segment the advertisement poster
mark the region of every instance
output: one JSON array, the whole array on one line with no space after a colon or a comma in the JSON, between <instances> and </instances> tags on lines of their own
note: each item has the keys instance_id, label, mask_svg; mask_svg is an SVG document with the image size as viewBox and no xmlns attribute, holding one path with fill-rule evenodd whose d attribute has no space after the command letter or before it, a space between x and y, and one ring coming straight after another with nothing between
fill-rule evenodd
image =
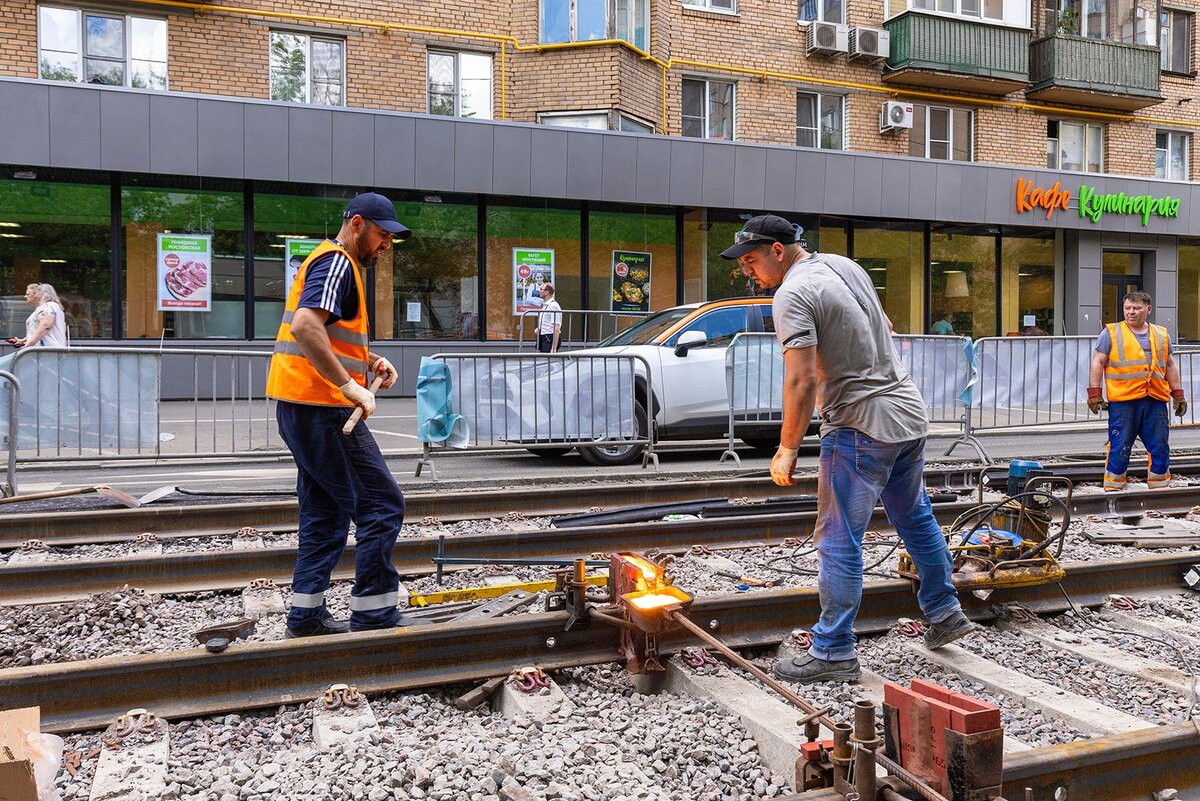
<instances>
[{"instance_id":1,"label":"advertisement poster","mask_svg":"<svg viewBox=\"0 0 1200 801\"><path fill-rule=\"evenodd\" d=\"M285 297L290 289L296 275L304 261L322 241L318 239L294 238L287 238L284 243L285 249Z\"/></svg>"},{"instance_id":2,"label":"advertisement poster","mask_svg":"<svg viewBox=\"0 0 1200 801\"><path fill-rule=\"evenodd\" d=\"M157 234L157 311L211 311L212 252L210 235L191 235Z\"/></svg>"},{"instance_id":3,"label":"advertisement poster","mask_svg":"<svg viewBox=\"0 0 1200 801\"><path fill-rule=\"evenodd\" d=\"M514 314L519 315L525 311L540 309L544 304L538 291L541 285L547 282L554 283L554 249L537 249L513 248L514 285Z\"/></svg>"},{"instance_id":4,"label":"advertisement poster","mask_svg":"<svg viewBox=\"0 0 1200 801\"><path fill-rule=\"evenodd\" d=\"M650 303L651 279L651 253L614 250L612 253L611 310L617 312L648 312Z\"/></svg>"}]
</instances>

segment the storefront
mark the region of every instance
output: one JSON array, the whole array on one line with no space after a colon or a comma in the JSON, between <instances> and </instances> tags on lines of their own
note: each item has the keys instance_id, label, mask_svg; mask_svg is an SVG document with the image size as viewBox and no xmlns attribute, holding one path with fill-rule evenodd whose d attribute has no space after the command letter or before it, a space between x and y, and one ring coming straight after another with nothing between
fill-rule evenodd
<instances>
[{"instance_id":1,"label":"storefront","mask_svg":"<svg viewBox=\"0 0 1200 801\"><path fill-rule=\"evenodd\" d=\"M279 326L289 262L300 259L305 241L334 235L347 199L368 187L388 195L415 236L379 263L369 284L375 341L413 373L419 356L439 350L513 347L523 292L538 274L554 281L563 308L651 308L752 293L736 266L718 257L748 216L768 209L804 224L809 247L852 256L869 272L898 333L924 333L943 318L962 336L1001 336L1028 331L1089 334L1118 313L1119 299L1130 287L1148 289L1155 297L1155 319L1186 340L1200 340L1200 201L1190 184L849 153L338 109L302 109L276 103L0 79L0 105L14 111L0 120L0 320L10 335L23 331L25 284L46 281L58 289L76 342L133 344L146 341L262 348ZM210 280L202 306L185 302L163 280L163 239L195 236L207 242Z\"/></svg>"}]
</instances>

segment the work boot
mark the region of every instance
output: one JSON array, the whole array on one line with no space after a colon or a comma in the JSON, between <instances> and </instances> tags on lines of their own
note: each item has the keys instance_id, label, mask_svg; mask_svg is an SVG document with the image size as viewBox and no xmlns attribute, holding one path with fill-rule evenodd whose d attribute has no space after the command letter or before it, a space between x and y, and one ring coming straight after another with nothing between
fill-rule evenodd
<instances>
[{"instance_id":1,"label":"work boot","mask_svg":"<svg viewBox=\"0 0 1200 801\"><path fill-rule=\"evenodd\" d=\"M953 614L948 618L938 623L931 624L927 629L924 636L925 646L931 650L936 650L970 633L975 629L975 625L960 611Z\"/></svg>"},{"instance_id":2,"label":"work boot","mask_svg":"<svg viewBox=\"0 0 1200 801\"><path fill-rule=\"evenodd\" d=\"M774 675L779 678L804 684L829 681L854 681L860 678L860 667L857 658L835 661L823 660L806 653L791 659L783 659L776 663L773 669Z\"/></svg>"},{"instance_id":3,"label":"work boot","mask_svg":"<svg viewBox=\"0 0 1200 801\"><path fill-rule=\"evenodd\" d=\"M349 629L349 622L335 619L327 611L319 618L304 624L295 629L288 627L285 632L285 639L347 633Z\"/></svg>"}]
</instances>

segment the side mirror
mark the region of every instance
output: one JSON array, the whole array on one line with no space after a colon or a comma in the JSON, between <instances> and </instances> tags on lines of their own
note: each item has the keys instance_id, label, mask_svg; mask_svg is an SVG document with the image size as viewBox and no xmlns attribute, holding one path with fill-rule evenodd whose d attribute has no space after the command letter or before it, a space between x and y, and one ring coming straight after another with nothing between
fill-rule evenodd
<instances>
[{"instance_id":1,"label":"side mirror","mask_svg":"<svg viewBox=\"0 0 1200 801\"><path fill-rule=\"evenodd\" d=\"M693 330L682 333L677 340L674 351L675 355L681 357L685 357L691 348L701 346L707 343L707 336L701 331Z\"/></svg>"}]
</instances>

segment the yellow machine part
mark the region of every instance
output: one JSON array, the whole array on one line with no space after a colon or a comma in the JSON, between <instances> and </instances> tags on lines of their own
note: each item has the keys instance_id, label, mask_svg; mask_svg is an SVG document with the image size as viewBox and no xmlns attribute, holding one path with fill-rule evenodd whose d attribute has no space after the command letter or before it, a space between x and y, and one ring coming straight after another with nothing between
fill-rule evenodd
<instances>
[{"instance_id":1,"label":"yellow machine part","mask_svg":"<svg viewBox=\"0 0 1200 801\"><path fill-rule=\"evenodd\" d=\"M436 604L466 601L485 600L499 597L516 590L523 590L528 592L551 591L555 588L555 580L538 581L447 590L409 597L408 607L422 607ZM603 586L607 584L608 575L594 575L586 577L586 583L590 586Z\"/></svg>"},{"instance_id":2,"label":"yellow machine part","mask_svg":"<svg viewBox=\"0 0 1200 801\"><path fill-rule=\"evenodd\" d=\"M986 547L974 546L950 547L952 556L986 555L999 565L998 569L969 572L957 571L952 574L952 582L956 588L969 591L984 589L994 589L1033 586L1059 582L1065 578L1065 571L1054 557L1045 553L1033 558L1019 561L1011 560L1006 562L1002 553L990 552ZM901 576L916 581L918 577L915 567L908 552L900 551L897 573ZM1030 546L1036 543L1025 542L1022 547Z\"/></svg>"}]
</instances>

